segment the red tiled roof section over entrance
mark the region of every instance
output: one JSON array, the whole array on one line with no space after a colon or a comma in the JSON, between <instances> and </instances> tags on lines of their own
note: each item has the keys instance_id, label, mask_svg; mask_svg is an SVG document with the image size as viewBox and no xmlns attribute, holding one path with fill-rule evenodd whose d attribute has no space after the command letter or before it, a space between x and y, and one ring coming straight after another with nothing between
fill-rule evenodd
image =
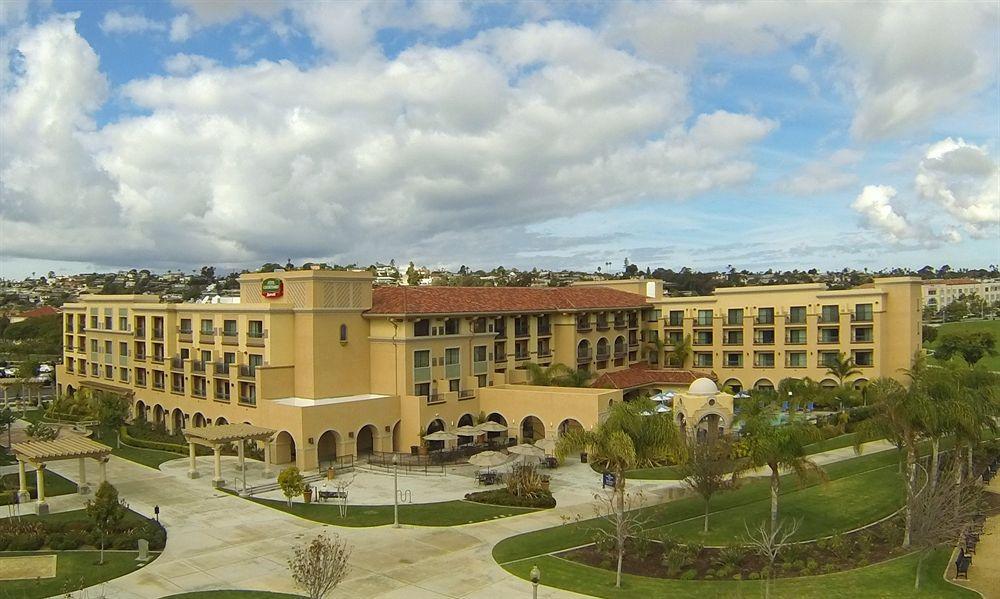
<instances>
[{"instance_id":1,"label":"red tiled roof section over entrance","mask_svg":"<svg viewBox=\"0 0 1000 599\"><path fill-rule=\"evenodd\" d=\"M631 389L656 384L673 384L678 385L691 383L698 378L715 378L709 373L701 372L683 369L652 369L642 365L634 365L629 368L613 372L602 373L590 386L598 388Z\"/></svg>"},{"instance_id":2,"label":"red tiled roof section over entrance","mask_svg":"<svg viewBox=\"0 0 1000 599\"><path fill-rule=\"evenodd\" d=\"M60 309L47 305L17 314L16 317L25 318L24 319L55 315L61 313Z\"/></svg>"},{"instance_id":3,"label":"red tiled roof section over entrance","mask_svg":"<svg viewBox=\"0 0 1000 599\"><path fill-rule=\"evenodd\" d=\"M458 314L467 313L486 314L510 312L548 312L556 311L630 309L647 307L646 298L641 295L599 286L570 287L460 287L429 286L425 287L381 287L373 289L373 300L370 314L391 315L416 314Z\"/></svg>"}]
</instances>

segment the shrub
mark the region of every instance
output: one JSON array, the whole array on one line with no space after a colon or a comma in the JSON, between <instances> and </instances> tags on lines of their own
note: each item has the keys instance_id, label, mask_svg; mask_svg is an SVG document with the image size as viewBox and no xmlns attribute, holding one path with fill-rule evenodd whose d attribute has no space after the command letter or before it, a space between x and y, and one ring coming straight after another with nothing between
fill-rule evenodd
<instances>
[{"instance_id":1,"label":"shrub","mask_svg":"<svg viewBox=\"0 0 1000 599\"><path fill-rule=\"evenodd\" d=\"M614 555L616 551L616 541L612 536L596 534L594 538L594 544L597 550L603 554L609 556Z\"/></svg>"},{"instance_id":2,"label":"shrub","mask_svg":"<svg viewBox=\"0 0 1000 599\"><path fill-rule=\"evenodd\" d=\"M824 574L829 574L837 571L838 569L835 564L826 564L821 567L820 572Z\"/></svg>"},{"instance_id":3,"label":"shrub","mask_svg":"<svg viewBox=\"0 0 1000 599\"><path fill-rule=\"evenodd\" d=\"M677 576L679 572L693 560L692 555L687 547L680 545L675 547L665 554L662 560L662 564L666 567L668 575L672 577Z\"/></svg>"},{"instance_id":4,"label":"shrub","mask_svg":"<svg viewBox=\"0 0 1000 599\"><path fill-rule=\"evenodd\" d=\"M20 534L12 537L8 545L8 550L13 551L34 551L39 549L45 544L45 537L40 535L26 535Z\"/></svg>"},{"instance_id":5,"label":"shrub","mask_svg":"<svg viewBox=\"0 0 1000 599\"><path fill-rule=\"evenodd\" d=\"M760 578L760 573L758 572L750 572L748 575L748 580L759 580Z\"/></svg>"},{"instance_id":6,"label":"shrub","mask_svg":"<svg viewBox=\"0 0 1000 599\"><path fill-rule=\"evenodd\" d=\"M506 488L469 493L465 495L465 500L486 504L533 508L552 508L556 506L556 501L550 491L539 490L535 494L519 496L511 494Z\"/></svg>"},{"instance_id":7,"label":"shrub","mask_svg":"<svg viewBox=\"0 0 1000 599\"><path fill-rule=\"evenodd\" d=\"M679 545L679 541L668 535L664 535L660 541L665 554Z\"/></svg>"},{"instance_id":8,"label":"shrub","mask_svg":"<svg viewBox=\"0 0 1000 599\"><path fill-rule=\"evenodd\" d=\"M746 553L745 549L739 545L731 545L722 548L719 552L715 560L716 565L727 566L733 568L737 568L744 558Z\"/></svg>"},{"instance_id":9,"label":"shrub","mask_svg":"<svg viewBox=\"0 0 1000 599\"><path fill-rule=\"evenodd\" d=\"M640 533L635 536L631 537L634 554L642 558L648 556L652 549L652 543L645 531L640 531Z\"/></svg>"},{"instance_id":10,"label":"shrub","mask_svg":"<svg viewBox=\"0 0 1000 599\"><path fill-rule=\"evenodd\" d=\"M48 536L47 545L54 550L73 550L77 549L83 545L83 540L80 535L73 533L59 533Z\"/></svg>"},{"instance_id":11,"label":"shrub","mask_svg":"<svg viewBox=\"0 0 1000 599\"><path fill-rule=\"evenodd\" d=\"M818 568L818 564L816 560L814 559L808 559L806 562L805 569L811 570L815 570Z\"/></svg>"},{"instance_id":12,"label":"shrub","mask_svg":"<svg viewBox=\"0 0 1000 599\"><path fill-rule=\"evenodd\" d=\"M743 577L741 573L737 573L732 576L732 580L739 581L743 579Z\"/></svg>"},{"instance_id":13,"label":"shrub","mask_svg":"<svg viewBox=\"0 0 1000 599\"><path fill-rule=\"evenodd\" d=\"M697 576L697 571L693 569L689 569L682 573L679 579L686 580L694 580Z\"/></svg>"},{"instance_id":14,"label":"shrub","mask_svg":"<svg viewBox=\"0 0 1000 599\"><path fill-rule=\"evenodd\" d=\"M9 540L8 536L4 535L0 535L0 551L4 551L7 550L9 544Z\"/></svg>"}]
</instances>

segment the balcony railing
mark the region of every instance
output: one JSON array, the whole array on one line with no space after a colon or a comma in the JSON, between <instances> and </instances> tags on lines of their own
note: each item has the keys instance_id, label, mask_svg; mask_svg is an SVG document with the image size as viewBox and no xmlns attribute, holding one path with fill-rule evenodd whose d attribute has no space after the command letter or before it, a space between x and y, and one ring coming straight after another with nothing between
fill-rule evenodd
<instances>
[{"instance_id":1,"label":"balcony railing","mask_svg":"<svg viewBox=\"0 0 1000 599\"><path fill-rule=\"evenodd\" d=\"M515 338L525 338L530 337L530 332L529 328L525 327L526 328L515 328Z\"/></svg>"},{"instance_id":2,"label":"balcony railing","mask_svg":"<svg viewBox=\"0 0 1000 599\"><path fill-rule=\"evenodd\" d=\"M773 316L759 316L754 319L755 325L774 325L774 320Z\"/></svg>"},{"instance_id":3,"label":"balcony railing","mask_svg":"<svg viewBox=\"0 0 1000 599\"><path fill-rule=\"evenodd\" d=\"M610 326L608 322L609 321L603 321L599 320L597 323L596 328L599 331L605 331L609 330Z\"/></svg>"},{"instance_id":4,"label":"balcony railing","mask_svg":"<svg viewBox=\"0 0 1000 599\"><path fill-rule=\"evenodd\" d=\"M582 323L578 322L576 328L577 332L588 332L592 330L592 327L590 323Z\"/></svg>"},{"instance_id":5,"label":"balcony railing","mask_svg":"<svg viewBox=\"0 0 1000 599\"><path fill-rule=\"evenodd\" d=\"M614 320L614 328L617 329L625 329L627 325L626 321L623 319L618 319Z\"/></svg>"},{"instance_id":6,"label":"balcony railing","mask_svg":"<svg viewBox=\"0 0 1000 599\"><path fill-rule=\"evenodd\" d=\"M203 387L192 387L192 396L199 398L206 398L206 389Z\"/></svg>"},{"instance_id":7,"label":"balcony railing","mask_svg":"<svg viewBox=\"0 0 1000 599\"><path fill-rule=\"evenodd\" d=\"M163 355L155 355L155 354L151 357L151 361L158 364L163 364L165 359Z\"/></svg>"},{"instance_id":8,"label":"balcony railing","mask_svg":"<svg viewBox=\"0 0 1000 599\"><path fill-rule=\"evenodd\" d=\"M171 370L183 370L184 366L184 359L180 357L173 357L170 362Z\"/></svg>"},{"instance_id":9,"label":"balcony railing","mask_svg":"<svg viewBox=\"0 0 1000 599\"><path fill-rule=\"evenodd\" d=\"M824 324L835 324L840 322L839 314L821 314L819 319L819 323Z\"/></svg>"},{"instance_id":10,"label":"balcony railing","mask_svg":"<svg viewBox=\"0 0 1000 599\"><path fill-rule=\"evenodd\" d=\"M163 390L165 385L163 381L157 381L155 379L152 385L152 388L156 390Z\"/></svg>"},{"instance_id":11,"label":"balcony railing","mask_svg":"<svg viewBox=\"0 0 1000 599\"><path fill-rule=\"evenodd\" d=\"M205 373L205 362L202 360L190 360L192 372L199 373Z\"/></svg>"},{"instance_id":12,"label":"balcony railing","mask_svg":"<svg viewBox=\"0 0 1000 599\"><path fill-rule=\"evenodd\" d=\"M638 348L640 344L639 343L638 339L630 339L628 343L629 348Z\"/></svg>"},{"instance_id":13,"label":"balcony railing","mask_svg":"<svg viewBox=\"0 0 1000 599\"><path fill-rule=\"evenodd\" d=\"M596 361L607 361L610 357L610 351L606 350L601 351L599 350L596 354Z\"/></svg>"},{"instance_id":14,"label":"balcony railing","mask_svg":"<svg viewBox=\"0 0 1000 599\"><path fill-rule=\"evenodd\" d=\"M445 402L445 400L440 393L430 393L425 396L426 398L426 404L429 405L443 403Z\"/></svg>"},{"instance_id":15,"label":"balcony railing","mask_svg":"<svg viewBox=\"0 0 1000 599\"><path fill-rule=\"evenodd\" d=\"M577 362L580 363L587 362L591 361L592 355L592 351L589 349L585 350L577 350Z\"/></svg>"},{"instance_id":16,"label":"balcony railing","mask_svg":"<svg viewBox=\"0 0 1000 599\"><path fill-rule=\"evenodd\" d=\"M514 357L516 362L517 361L521 361L528 360L530 356L527 352L519 353L516 352Z\"/></svg>"},{"instance_id":17,"label":"balcony railing","mask_svg":"<svg viewBox=\"0 0 1000 599\"><path fill-rule=\"evenodd\" d=\"M263 347L266 336L266 331L249 331L247 335L247 345L254 347Z\"/></svg>"},{"instance_id":18,"label":"balcony railing","mask_svg":"<svg viewBox=\"0 0 1000 599\"><path fill-rule=\"evenodd\" d=\"M698 317L695 322L694 326L699 327L711 327L713 324L713 318L706 318Z\"/></svg>"},{"instance_id":19,"label":"balcony railing","mask_svg":"<svg viewBox=\"0 0 1000 599\"><path fill-rule=\"evenodd\" d=\"M458 391L458 400L464 400L471 399L475 397L475 390L471 389L463 389Z\"/></svg>"},{"instance_id":20,"label":"balcony railing","mask_svg":"<svg viewBox=\"0 0 1000 599\"><path fill-rule=\"evenodd\" d=\"M506 330L502 328L496 330L496 334L495 339L506 339Z\"/></svg>"},{"instance_id":21,"label":"balcony railing","mask_svg":"<svg viewBox=\"0 0 1000 599\"><path fill-rule=\"evenodd\" d=\"M537 352L537 357L542 358L550 357L554 354L553 353L551 349L539 349Z\"/></svg>"},{"instance_id":22,"label":"balcony railing","mask_svg":"<svg viewBox=\"0 0 1000 599\"><path fill-rule=\"evenodd\" d=\"M215 375L226 375L228 376L230 368L230 364L225 362L214 362L213 365L213 371Z\"/></svg>"},{"instance_id":23,"label":"balcony railing","mask_svg":"<svg viewBox=\"0 0 1000 599\"><path fill-rule=\"evenodd\" d=\"M614 355L616 359L619 358L623 358L626 354L627 352L625 348L616 348L614 351Z\"/></svg>"},{"instance_id":24,"label":"balcony railing","mask_svg":"<svg viewBox=\"0 0 1000 599\"><path fill-rule=\"evenodd\" d=\"M225 389L221 390L216 387L214 394L214 400L224 402L229 402L231 398L230 392L227 384Z\"/></svg>"},{"instance_id":25,"label":"balcony railing","mask_svg":"<svg viewBox=\"0 0 1000 599\"><path fill-rule=\"evenodd\" d=\"M238 378L251 379L255 378L256 369L257 367L253 365L244 365L239 366Z\"/></svg>"},{"instance_id":26,"label":"balcony railing","mask_svg":"<svg viewBox=\"0 0 1000 599\"><path fill-rule=\"evenodd\" d=\"M494 361L497 362L502 362L507 360L507 356L505 352L496 352L495 355Z\"/></svg>"},{"instance_id":27,"label":"balcony railing","mask_svg":"<svg viewBox=\"0 0 1000 599\"><path fill-rule=\"evenodd\" d=\"M873 322L873 315L869 313L865 313L861 314L853 313L851 316L851 322Z\"/></svg>"}]
</instances>

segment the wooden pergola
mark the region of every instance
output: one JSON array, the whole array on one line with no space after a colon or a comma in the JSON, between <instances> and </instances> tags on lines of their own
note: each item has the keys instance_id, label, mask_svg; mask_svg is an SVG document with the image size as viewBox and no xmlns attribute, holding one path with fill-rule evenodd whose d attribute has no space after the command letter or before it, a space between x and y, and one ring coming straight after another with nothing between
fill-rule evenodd
<instances>
[{"instance_id":1,"label":"wooden pergola","mask_svg":"<svg viewBox=\"0 0 1000 599\"><path fill-rule=\"evenodd\" d=\"M19 470L19 501L25 503L31 499L27 489L26 462L32 463L36 467L37 513L42 514L47 513L48 509L45 499L44 480L44 471L47 462L74 459L78 460L79 470L78 493L85 494L89 492L86 476L86 459L96 459L100 465L100 481L107 481L106 466L112 451L110 447L79 435L68 435L57 439L44 441L38 440L12 444L11 448L18 462Z\"/></svg>"},{"instance_id":2,"label":"wooden pergola","mask_svg":"<svg viewBox=\"0 0 1000 599\"><path fill-rule=\"evenodd\" d=\"M265 476L270 475L270 443L277 431L247 424L227 424L206 427L189 428L184 431L189 447L189 454L190 466L188 474L189 478L198 478L200 475L197 469L196 456L196 445L206 446L213 450L214 458L214 470L213 485L218 487L224 483L221 466L221 452L224 445L236 442L238 447L239 471L245 471L245 441L264 441L265 461Z\"/></svg>"}]
</instances>

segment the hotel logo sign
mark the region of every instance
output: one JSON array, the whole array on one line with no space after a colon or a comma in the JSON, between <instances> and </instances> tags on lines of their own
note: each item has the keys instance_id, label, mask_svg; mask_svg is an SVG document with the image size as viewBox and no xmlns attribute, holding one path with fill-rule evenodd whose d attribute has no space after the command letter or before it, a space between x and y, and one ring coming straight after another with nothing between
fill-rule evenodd
<instances>
[{"instance_id":1,"label":"hotel logo sign","mask_svg":"<svg viewBox=\"0 0 1000 599\"><path fill-rule=\"evenodd\" d=\"M283 283L281 279L275 278L268 278L263 279L261 289L263 297L268 298L277 298L283 296Z\"/></svg>"}]
</instances>

